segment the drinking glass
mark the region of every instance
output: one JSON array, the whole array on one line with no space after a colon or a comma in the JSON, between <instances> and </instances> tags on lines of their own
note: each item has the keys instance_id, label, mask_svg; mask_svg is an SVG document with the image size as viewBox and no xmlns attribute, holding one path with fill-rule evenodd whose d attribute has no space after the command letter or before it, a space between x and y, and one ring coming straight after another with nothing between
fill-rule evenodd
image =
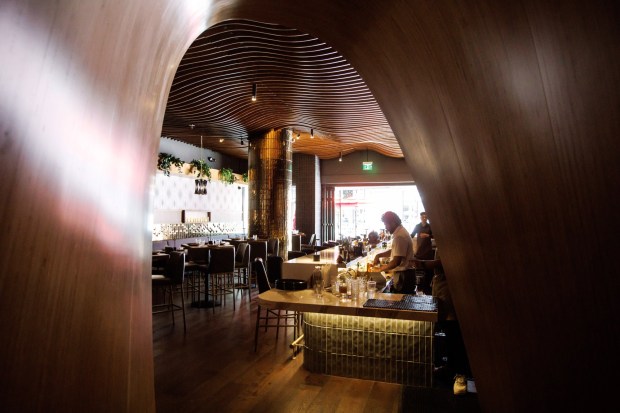
<instances>
[{"instance_id":1,"label":"drinking glass","mask_svg":"<svg viewBox=\"0 0 620 413\"><path fill-rule=\"evenodd\" d=\"M373 299L375 298L376 288L376 281L368 281L367 284L367 293L368 299Z\"/></svg>"},{"instance_id":2,"label":"drinking glass","mask_svg":"<svg viewBox=\"0 0 620 413\"><path fill-rule=\"evenodd\" d=\"M351 282L351 294L350 292L351 297L353 300L357 300L359 297L359 279L352 279Z\"/></svg>"},{"instance_id":3,"label":"drinking glass","mask_svg":"<svg viewBox=\"0 0 620 413\"><path fill-rule=\"evenodd\" d=\"M316 297L318 298L322 298L322 296L324 285L323 275L320 266L316 266L314 271L313 271L312 275Z\"/></svg>"},{"instance_id":4,"label":"drinking glass","mask_svg":"<svg viewBox=\"0 0 620 413\"><path fill-rule=\"evenodd\" d=\"M339 283L340 301L342 302L346 302L350 301L348 297L348 294L350 290L350 278L345 276L344 280L340 281Z\"/></svg>"},{"instance_id":5,"label":"drinking glass","mask_svg":"<svg viewBox=\"0 0 620 413\"><path fill-rule=\"evenodd\" d=\"M359 282L359 295L360 299L364 299L366 297L367 285L367 280L366 278L362 278Z\"/></svg>"},{"instance_id":6,"label":"drinking glass","mask_svg":"<svg viewBox=\"0 0 620 413\"><path fill-rule=\"evenodd\" d=\"M331 291L333 295L337 297L340 296L340 281L336 280L332 285Z\"/></svg>"}]
</instances>

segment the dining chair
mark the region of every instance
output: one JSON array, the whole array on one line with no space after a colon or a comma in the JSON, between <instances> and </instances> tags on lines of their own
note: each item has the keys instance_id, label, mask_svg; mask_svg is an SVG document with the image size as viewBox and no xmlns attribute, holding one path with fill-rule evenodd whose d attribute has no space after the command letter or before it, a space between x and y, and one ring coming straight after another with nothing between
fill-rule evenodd
<instances>
[{"instance_id":1,"label":"dining chair","mask_svg":"<svg viewBox=\"0 0 620 413\"><path fill-rule=\"evenodd\" d=\"M236 309L234 276L235 270L235 248L231 246L226 247L219 247L209 248L210 256L208 267L208 275L211 285L211 296L214 302L220 297L222 301L222 305L225 305L227 295L231 294L233 301L233 309ZM212 309L215 313L215 304Z\"/></svg>"},{"instance_id":2,"label":"dining chair","mask_svg":"<svg viewBox=\"0 0 620 413\"><path fill-rule=\"evenodd\" d=\"M278 339L280 328L293 328L295 337L299 336L301 325L301 313L296 311L265 308L264 314L259 304L257 307L257 315L255 331L254 351L257 352L259 330L264 327L265 333L268 328L276 328L276 342ZM253 270L256 274L259 293L262 293L271 290L268 276L262 258L257 258L252 262Z\"/></svg>"},{"instance_id":3,"label":"dining chair","mask_svg":"<svg viewBox=\"0 0 620 413\"><path fill-rule=\"evenodd\" d=\"M267 261L267 270L268 280L271 286L274 286L276 283L276 281L282 278L282 268L283 258L279 256L268 256Z\"/></svg>"},{"instance_id":4,"label":"dining chair","mask_svg":"<svg viewBox=\"0 0 620 413\"><path fill-rule=\"evenodd\" d=\"M310 249L314 248L316 240L316 234L312 233L307 243L303 244L302 242L301 246L301 249Z\"/></svg>"},{"instance_id":5,"label":"dining chair","mask_svg":"<svg viewBox=\"0 0 620 413\"><path fill-rule=\"evenodd\" d=\"M267 251L268 257L271 256L278 256L279 254L279 239L277 238L269 238L267 242Z\"/></svg>"},{"instance_id":6,"label":"dining chair","mask_svg":"<svg viewBox=\"0 0 620 413\"><path fill-rule=\"evenodd\" d=\"M184 295L185 255L183 252L172 251L166 265L164 274L152 274L152 284L153 290L160 289L165 291L164 302L160 304L153 304L153 314L166 313L171 313L173 326L175 323L174 312L181 309L183 315L184 333L186 329L185 306ZM174 297L177 287L180 288L181 305L175 304Z\"/></svg>"}]
</instances>

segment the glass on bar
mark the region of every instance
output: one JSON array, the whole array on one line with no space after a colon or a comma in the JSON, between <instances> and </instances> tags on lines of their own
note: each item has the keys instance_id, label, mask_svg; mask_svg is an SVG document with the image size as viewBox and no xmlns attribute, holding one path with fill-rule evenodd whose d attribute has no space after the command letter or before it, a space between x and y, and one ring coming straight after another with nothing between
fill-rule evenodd
<instances>
[{"instance_id":1,"label":"glass on bar","mask_svg":"<svg viewBox=\"0 0 620 413\"><path fill-rule=\"evenodd\" d=\"M368 281L367 284L367 295L368 299L373 299L375 298L376 290L376 281Z\"/></svg>"}]
</instances>

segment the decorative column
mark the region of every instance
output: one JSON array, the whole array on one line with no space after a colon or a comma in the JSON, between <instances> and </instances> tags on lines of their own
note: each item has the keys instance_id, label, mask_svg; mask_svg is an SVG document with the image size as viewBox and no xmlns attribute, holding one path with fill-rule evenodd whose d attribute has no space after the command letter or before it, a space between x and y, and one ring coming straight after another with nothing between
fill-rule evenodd
<instances>
[{"instance_id":1,"label":"decorative column","mask_svg":"<svg viewBox=\"0 0 620 413\"><path fill-rule=\"evenodd\" d=\"M289 195L292 179L292 153L291 149L292 135L292 129L280 129L250 136L248 158L249 206L249 235L262 237L279 239L279 255L285 258L287 252L289 237L288 213L289 209Z\"/></svg>"}]
</instances>

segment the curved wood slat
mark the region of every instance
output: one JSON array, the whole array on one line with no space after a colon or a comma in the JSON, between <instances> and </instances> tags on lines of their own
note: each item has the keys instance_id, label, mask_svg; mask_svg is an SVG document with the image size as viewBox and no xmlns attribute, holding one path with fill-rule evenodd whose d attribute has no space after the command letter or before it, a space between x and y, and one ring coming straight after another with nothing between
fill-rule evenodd
<instances>
[{"instance_id":1,"label":"curved wood slat","mask_svg":"<svg viewBox=\"0 0 620 413\"><path fill-rule=\"evenodd\" d=\"M211 149L237 157L247 157L247 145L241 145L239 141L260 130L289 127L302 136L293 143L294 152L313 154L325 159L338 157L341 152L371 149L387 156L402 157L402 150L375 99L360 76L338 52L318 39L298 31L281 26L250 21L234 20L214 25L202 34L187 51L178 68L169 97L162 132L164 136L198 146L201 134ZM253 82L258 86L258 101L252 103L250 99ZM309 139L309 129L314 129L315 139ZM218 142L220 137L227 138L223 143ZM190 123L196 125L194 129L189 128Z\"/></svg>"}]
</instances>

